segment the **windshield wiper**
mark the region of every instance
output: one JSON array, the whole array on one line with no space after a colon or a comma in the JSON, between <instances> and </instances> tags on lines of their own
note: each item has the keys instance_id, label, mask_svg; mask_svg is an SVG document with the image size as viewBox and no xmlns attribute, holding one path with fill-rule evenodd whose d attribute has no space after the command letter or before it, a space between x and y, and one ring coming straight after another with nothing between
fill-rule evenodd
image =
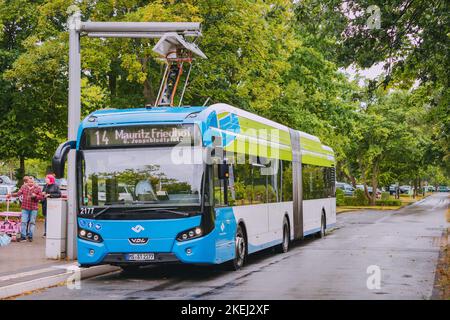
<instances>
[{"instance_id":1,"label":"windshield wiper","mask_svg":"<svg viewBox=\"0 0 450 320\"><path fill-rule=\"evenodd\" d=\"M101 215L110 209L112 208L110 207L105 207L104 209L95 214L94 214L92 218L94 219Z\"/></svg>"},{"instance_id":2,"label":"windshield wiper","mask_svg":"<svg viewBox=\"0 0 450 320\"><path fill-rule=\"evenodd\" d=\"M126 212L131 212L150 211L157 211L162 212L171 213L183 216L189 216L189 213L184 212L180 211L170 210L175 208L143 208L141 209L127 209Z\"/></svg>"}]
</instances>

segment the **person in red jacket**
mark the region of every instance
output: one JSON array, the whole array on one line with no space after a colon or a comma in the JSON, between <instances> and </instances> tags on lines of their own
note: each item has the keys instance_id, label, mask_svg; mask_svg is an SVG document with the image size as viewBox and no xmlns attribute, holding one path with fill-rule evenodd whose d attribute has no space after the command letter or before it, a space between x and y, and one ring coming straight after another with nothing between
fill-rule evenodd
<instances>
[{"instance_id":1,"label":"person in red jacket","mask_svg":"<svg viewBox=\"0 0 450 320\"><path fill-rule=\"evenodd\" d=\"M26 241L27 237L30 242L33 240L33 236L38 209L39 202L45 197L37 184L36 185L32 177L25 176L23 181L24 183L18 192L11 194L7 195L8 199L12 196L18 197L17 196L22 197L22 202L21 206L22 210L21 238L21 242Z\"/></svg>"}]
</instances>

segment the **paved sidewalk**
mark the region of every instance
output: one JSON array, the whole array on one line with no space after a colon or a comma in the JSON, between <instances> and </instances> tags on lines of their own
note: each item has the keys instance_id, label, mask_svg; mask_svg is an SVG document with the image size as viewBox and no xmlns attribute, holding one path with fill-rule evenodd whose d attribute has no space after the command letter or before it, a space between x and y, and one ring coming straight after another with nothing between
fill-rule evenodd
<instances>
[{"instance_id":1,"label":"paved sidewalk","mask_svg":"<svg viewBox=\"0 0 450 320\"><path fill-rule=\"evenodd\" d=\"M37 221L35 231L33 242L12 242L8 245L0 248L0 277L5 274L9 274L13 272L19 272L31 268L35 268L40 266L44 267L45 266L57 264L65 264L65 261L49 260L45 258L45 238L42 237L44 228L44 221Z\"/></svg>"},{"instance_id":2,"label":"paved sidewalk","mask_svg":"<svg viewBox=\"0 0 450 320\"><path fill-rule=\"evenodd\" d=\"M52 286L65 282L70 277L74 275L74 268L78 266L77 261L53 260L45 258L45 238L42 237L44 228L44 221L37 221L33 242L12 242L8 245L4 247L0 247L0 299L22 294L27 292ZM81 278L86 278L118 270L118 267L106 266L99 266L87 269L80 269Z\"/></svg>"}]
</instances>

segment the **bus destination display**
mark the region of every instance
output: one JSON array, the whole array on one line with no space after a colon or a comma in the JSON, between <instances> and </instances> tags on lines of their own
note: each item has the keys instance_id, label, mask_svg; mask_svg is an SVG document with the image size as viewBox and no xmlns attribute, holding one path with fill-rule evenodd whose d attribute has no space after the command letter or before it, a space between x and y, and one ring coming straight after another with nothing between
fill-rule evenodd
<instances>
[{"instance_id":1,"label":"bus destination display","mask_svg":"<svg viewBox=\"0 0 450 320\"><path fill-rule=\"evenodd\" d=\"M189 125L180 125L176 126L138 126L116 127L88 129L84 132L85 137L84 146L87 148L105 147L136 146L143 145L147 146L168 145L175 145L182 142L187 143L191 145L193 141L193 126Z\"/></svg>"}]
</instances>

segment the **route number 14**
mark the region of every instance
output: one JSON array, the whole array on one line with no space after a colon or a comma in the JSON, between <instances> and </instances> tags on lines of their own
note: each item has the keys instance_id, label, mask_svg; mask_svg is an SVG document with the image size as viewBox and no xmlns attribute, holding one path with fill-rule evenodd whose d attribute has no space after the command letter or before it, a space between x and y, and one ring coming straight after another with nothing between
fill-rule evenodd
<instances>
[{"instance_id":1,"label":"route number 14","mask_svg":"<svg viewBox=\"0 0 450 320\"><path fill-rule=\"evenodd\" d=\"M102 137L99 136L101 136L99 131L97 131L95 132L97 140L97 145L102 145L100 144L108 145L109 141L109 138L107 137L107 133L108 132L104 131Z\"/></svg>"}]
</instances>

